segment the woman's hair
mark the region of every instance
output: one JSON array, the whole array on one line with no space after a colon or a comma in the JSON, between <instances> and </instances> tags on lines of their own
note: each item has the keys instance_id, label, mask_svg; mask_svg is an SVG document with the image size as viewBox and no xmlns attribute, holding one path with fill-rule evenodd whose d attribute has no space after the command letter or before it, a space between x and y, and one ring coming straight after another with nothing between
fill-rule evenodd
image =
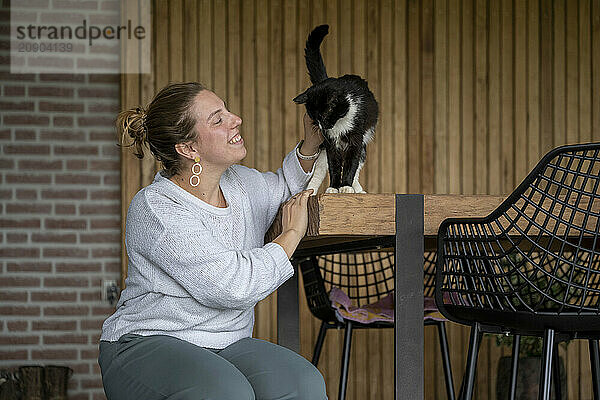
<instances>
[{"instance_id":1,"label":"woman's hair","mask_svg":"<svg viewBox=\"0 0 600 400\"><path fill-rule=\"evenodd\" d=\"M202 91L206 89L202 84L195 82L173 83L166 86L157 93L146 110L141 107L135 108L120 112L116 120L117 128L121 142L120 146L130 147L135 146L134 154L140 159L144 157L143 148L146 144L156 159L161 162L169 177L179 172L181 167L181 159L175 148L176 144L185 143L196 139L196 134L194 130L196 119L190 111L194 98ZM125 144L127 135L133 139L133 143Z\"/></svg>"}]
</instances>

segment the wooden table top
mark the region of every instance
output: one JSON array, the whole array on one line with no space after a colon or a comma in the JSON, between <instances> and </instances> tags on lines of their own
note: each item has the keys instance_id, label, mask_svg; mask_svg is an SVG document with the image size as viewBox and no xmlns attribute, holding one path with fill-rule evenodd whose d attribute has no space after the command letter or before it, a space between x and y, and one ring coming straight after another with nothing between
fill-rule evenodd
<instances>
[{"instance_id":1,"label":"wooden table top","mask_svg":"<svg viewBox=\"0 0 600 400\"><path fill-rule=\"evenodd\" d=\"M387 194L320 194L309 199L309 222L306 236L298 248L304 248L371 237L395 235L395 193ZM478 195L424 195L424 234L426 238L435 238L440 224L444 219L451 217L482 217L487 215L491 212L504 200L504 196ZM265 242L270 242L281 233L281 210L276 217L271 227L265 236Z\"/></svg>"}]
</instances>

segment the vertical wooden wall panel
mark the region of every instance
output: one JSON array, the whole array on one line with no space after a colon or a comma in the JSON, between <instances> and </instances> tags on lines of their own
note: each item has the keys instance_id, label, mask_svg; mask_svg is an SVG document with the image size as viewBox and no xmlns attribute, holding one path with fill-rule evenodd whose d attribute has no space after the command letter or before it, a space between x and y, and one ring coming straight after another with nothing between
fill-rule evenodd
<instances>
[{"instance_id":1,"label":"vertical wooden wall panel","mask_svg":"<svg viewBox=\"0 0 600 400\"><path fill-rule=\"evenodd\" d=\"M374 0L157 0L153 2L152 74L122 76L121 101L122 109L148 104L157 91L171 81L198 80L213 90L243 119L242 131L249 153L243 164L262 170L274 170L302 136L302 108L290 100L310 85L302 54L307 34L315 25L329 23L330 32L321 48L330 77L353 72L367 79L381 106L380 122L360 180L369 192L472 193L506 194L511 191L550 148L568 142L600 140L600 0ZM359 332L355 335L347 399L393 397L393 331ZM122 178L123 228L128 204L139 188L150 183L159 166L150 156L138 161L127 148L122 151ZM574 342L561 352L567 361L569 398L590 398L591 392L587 344ZM508 349L496 347L493 337L485 337L481 348L476 392L478 398L492 398L495 392L497 361ZM446 398L436 333L426 332L426 395L427 400ZM319 366L326 379L329 397L337 397L342 332L329 332ZM256 306L255 337L276 341L276 294ZM456 389L460 386L469 330L450 323L448 330ZM301 354L310 359L319 325L305 307L305 296L301 294ZM123 255L123 280L128 262Z\"/></svg>"}]
</instances>

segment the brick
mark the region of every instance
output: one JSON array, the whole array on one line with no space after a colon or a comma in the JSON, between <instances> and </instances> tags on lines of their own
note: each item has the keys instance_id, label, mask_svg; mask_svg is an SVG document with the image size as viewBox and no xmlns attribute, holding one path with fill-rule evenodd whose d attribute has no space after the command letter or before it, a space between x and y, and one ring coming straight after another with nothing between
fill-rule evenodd
<instances>
[{"instance_id":1,"label":"brick","mask_svg":"<svg viewBox=\"0 0 600 400\"><path fill-rule=\"evenodd\" d=\"M76 185L74 184L81 185L81 184L88 185L99 185L101 182L101 177L96 175L86 174L55 174L55 182L58 184L71 184Z\"/></svg>"},{"instance_id":2,"label":"brick","mask_svg":"<svg viewBox=\"0 0 600 400\"><path fill-rule=\"evenodd\" d=\"M54 210L55 214L60 215L75 215L76 213L76 208L74 205L68 204L54 204Z\"/></svg>"},{"instance_id":3,"label":"brick","mask_svg":"<svg viewBox=\"0 0 600 400\"><path fill-rule=\"evenodd\" d=\"M41 316L41 311L40 307L36 306L0 306L0 315L11 316Z\"/></svg>"},{"instance_id":4,"label":"brick","mask_svg":"<svg viewBox=\"0 0 600 400\"><path fill-rule=\"evenodd\" d=\"M40 219L12 219L0 218L0 228L40 228Z\"/></svg>"},{"instance_id":5,"label":"brick","mask_svg":"<svg viewBox=\"0 0 600 400\"><path fill-rule=\"evenodd\" d=\"M94 170L115 171L120 171L120 164L119 160L94 160L90 161L90 169Z\"/></svg>"},{"instance_id":6,"label":"brick","mask_svg":"<svg viewBox=\"0 0 600 400\"><path fill-rule=\"evenodd\" d=\"M94 104L89 104L88 107L88 112L93 113L109 113L115 115L120 111L119 107L117 103L98 103ZM114 118L113 121L114 123Z\"/></svg>"},{"instance_id":7,"label":"brick","mask_svg":"<svg viewBox=\"0 0 600 400\"><path fill-rule=\"evenodd\" d=\"M17 331L19 332L26 331L28 326L28 322L26 321L7 321L7 325L8 331Z\"/></svg>"},{"instance_id":8,"label":"brick","mask_svg":"<svg viewBox=\"0 0 600 400\"><path fill-rule=\"evenodd\" d=\"M107 400L107 399L106 395L102 392L96 392L98 393L93 393L93 400ZM84 399L87 400L87 399L88 398Z\"/></svg>"},{"instance_id":9,"label":"brick","mask_svg":"<svg viewBox=\"0 0 600 400\"><path fill-rule=\"evenodd\" d=\"M10 257L15 258L38 258L40 255L40 250L41 249L37 248L13 247L15 248L0 248L0 258L6 258Z\"/></svg>"},{"instance_id":10,"label":"brick","mask_svg":"<svg viewBox=\"0 0 600 400\"><path fill-rule=\"evenodd\" d=\"M5 81L16 82L31 81L35 81L36 74L12 74L8 71L0 71L0 80ZM10 35L10 29L9 25L0 25L0 35L3 34L6 28L6 36Z\"/></svg>"},{"instance_id":11,"label":"brick","mask_svg":"<svg viewBox=\"0 0 600 400\"><path fill-rule=\"evenodd\" d=\"M51 212L52 204L26 203L6 203L6 213L9 214L48 214Z\"/></svg>"},{"instance_id":12,"label":"brick","mask_svg":"<svg viewBox=\"0 0 600 400\"><path fill-rule=\"evenodd\" d=\"M79 82L81 83L85 81L85 75L81 74L53 74L45 73L40 75L39 73L40 81L49 82Z\"/></svg>"},{"instance_id":13,"label":"brick","mask_svg":"<svg viewBox=\"0 0 600 400\"><path fill-rule=\"evenodd\" d=\"M4 145L3 148L5 154L33 155L50 155L50 145L35 145L21 144L19 145Z\"/></svg>"},{"instance_id":14,"label":"brick","mask_svg":"<svg viewBox=\"0 0 600 400\"><path fill-rule=\"evenodd\" d=\"M0 199L6 200L7 199L12 199L12 191L11 189L8 189L4 190L0 190Z\"/></svg>"},{"instance_id":15,"label":"brick","mask_svg":"<svg viewBox=\"0 0 600 400\"><path fill-rule=\"evenodd\" d=\"M0 169L13 169L15 165L15 164L14 160L10 159L0 159Z\"/></svg>"},{"instance_id":16,"label":"brick","mask_svg":"<svg viewBox=\"0 0 600 400\"><path fill-rule=\"evenodd\" d=\"M4 86L4 95L7 96L24 96L25 94L25 87L21 86Z\"/></svg>"},{"instance_id":17,"label":"brick","mask_svg":"<svg viewBox=\"0 0 600 400\"><path fill-rule=\"evenodd\" d=\"M78 125L81 127L104 126L111 125L114 123L114 117L92 116L94 117L78 117Z\"/></svg>"},{"instance_id":18,"label":"brick","mask_svg":"<svg viewBox=\"0 0 600 400\"><path fill-rule=\"evenodd\" d=\"M51 349L53 350L32 350L32 356L31 354L32 359L37 360L68 360L77 358L77 350L69 349L55 349L57 350Z\"/></svg>"},{"instance_id":19,"label":"brick","mask_svg":"<svg viewBox=\"0 0 600 400\"><path fill-rule=\"evenodd\" d=\"M120 175L105 175L103 178L103 183L106 185L116 185L120 184Z\"/></svg>"},{"instance_id":20,"label":"brick","mask_svg":"<svg viewBox=\"0 0 600 400\"><path fill-rule=\"evenodd\" d=\"M57 86L32 86L34 87L29 87L28 91L29 96L38 97L70 97L70 98L74 97L74 88L69 88Z\"/></svg>"},{"instance_id":21,"label":"brick","mask_svg":"<svg viewBox=\"0 0 600 400\"><path fill-rule=\"evenodd\" d=\"M27 355L27 350L18 350L16 351L0 351L0 360L25 360L28 358Z\"/></svg>"},{"instance_id":22,"label":"brick","mask_svg":"<svg viewBox=\"0 0 600 400\"><path fill-rule=\"evenodd\" d=\"M50 184L52 179L50 175L39 175L17 174L6 174L6 183L23 184Z\"/></svg>"},{"instance_id":23,"label":"brick","mask_svg":"<svg viewBox=\"0 0 600 400\"><path fill-rule=\"evenodd\" d=\"M27 243L28 237L28 235L23 233L8 233L7 236L7 243Z\"/></svg>"},{"instance_id":24,"label":"brick","mask_svg":"<svg viewBox=\"0 0 600 400\"><path fill-rule=\"evenodd\" d=\"M89 306L48 306L44 308L44 316L83 316L88 315L89 311Z\"/></svg>"},{"instance_id":25,"label":"brick","mask_svg":"<svg viewBox=\"0 0 600 400\"><path fill-rule=\"evenodd\" d=\"M102 299L102 295L101 291L97 290L90 292L80 292L80 301L85 301L83 302L90 301L98 301ZM84 322L85 321L82 321L82 327Z\"/></svg>"},{"instance_id":26,"label":"brick","mask_svg":"<svg viewBox=\"0 0 600 400\"><path fill-rule=\"evenodd\" d=\"M120 257L120 248L110 248L106 249L92 249L92 258L111 257Z\"/></svg>"},{"instance_id":27,"label":"brick","mask_svg":"<svg viewBox=\"0 0 600 400\"><path fill-rule=\"evenodd\" d=\"M88 287L88 278L62 277L46 277L44 280L44 287L53 287L51 288L60 287L75 287L79 288Z\"/></svg>"},{"instance_id":28,"label":"brick","mask_svg":"<svg viewBox=\"0 0 600 400\"><path fill-rule=\"evenodd\" d=\"M62 334L58 335L43 335L43 345L64 344L88 344L88 336L86 335Z\"/></svg>"},{"instance_id":29,"label":"brick","mask_svg":"<svg viewBox=\"0 0 600 400\"><path fill-rule=\"evenodd\" d=\"M79 262L75 263L56 263L55 267L57 272L63 273L86 272L102 272L102 267L100 263L86 263Z\"/></svg>"},{"instance_id":30,"label":"brick","mask_svg":"<svg viewBox=\"0 0 600 400\"><path fill-rule=\"evenodd\" d=\"M15 140L36 140L37 136L36 131L32 130L16 129L15 132Z\"/></svg>"},{"instance_id":31,"label":"brick","mask_svg":"<svg viewBox=\"0 0 600 400\"><path fill-rule=\"evenodd\" d=\"M104 322L104 319L97 319L95 320L87 320L81 321L81 329L84 330L92 330L97 331L101 330L102 326Z\"/></svg>"},{"instance_id":32,"label":"brick","mask_svg":"<svg viewBox=\"0 0 600 400\"><path fill-rule=\"evenodd\" d=\"M89 82L92 83L110 83L119 84L121 76L118 74L90 74L89 77Z\"/></svg>"},{"instance_id":33,"label":"brick","mask_svg":"<svg viewBox=\"0 0 600 400\"><path fill-rule=\"evenodd\" d=\"M118 215L120 212L120 205L117 203L109 205L79 205L79 211L81 215L107 214Z\"/></svg>"},{"instance_id":34,"label":"brick","mask_svg":"<svg viewBox=\"0 0 600 400\"><path fill-rule=\"evenodd\" d=\"M33 189L17 189L16 191L16 195L17 199L22 200L28 200L37 199L38 197L37 190Z\"/></svg>"},{"instance_id":35,"label":"brick","mask_svg":"<svg viewBox=\"0 0 600 400\"><path fill-rule=\"evenodd\" d=\"M72 331L76 330L76 321L46 320L42 320L40 321L32 321L32 331Z\"/></svg>"},{"instance_id":36,"label":"brick","mask_svg":"<svg viewBox=\"0 0 600 400\"><path fill-rule=\"evenodd\" d=\"M121 272L121 264L117 262L106 262L104 266L104 272L118 273Z\"/></svg>"},{"instance_id":37,"label":"brick","mask_svg":"<svg viewBox=\"0 0 600 400\"><path fill-rule=\"evenodd\" d=\"M3 115L3 124L8 125L27 125L44 126L48 126L50 121L49 117L45 116L38 116L29 114L27 115Z\"/></svg>"},{"instance_id":38,"label":"brick","mask_svg":"<svg viewBox=\"0 0 600 400\"><path fill-rule=\"evenodd\" d=\"M81 350L80 353L80 357L82 360L85 359L97 359L99 351L98 348L95 348L91 350Z\"/></svg>"},{"instance_id":39,"label":"brick","mask_svg":"<svg viewBox=\"0 0 600 400\"><path fill-rule=\"evenodd\" d=\"M9 276L9 277L3 276L5 277L0 277L0 287L5 287L3 288L10 287L40 287L40 278L34 277L13 277Z\"/></svg>"},{"instance_id":40,"label":"brick","mask_svg":"<svg viewBox=\"0 0 600 400\"><path fill-rule=\"evenodd\" d=\"M101 378L96 378L94 379L82 379L81 382L81 386L83 389L98 388L102 388L102 382Z\"/></svg>"},{"instance_id":41,"label":"brick","mask_svg":"<svg viewBox=\"0 0 600 400\"><path fill-rule=\"evenodd\" d=\"M75 131L71 129L67 130L46 130L42 129L40 132L40 136L41 140L46 141L57 141L55 140L64 141L85 141L85 133L81 131Z\"/></svg>"},{"instance_id":42,"label":"brick","mask_svg":"<svg viewBox=\"0 0 600 400\"><path fill-rule=\"evenodd\" d=\"M0 101L0 110L7 111L33 111L34 109L34 103L32 102L4 101Z\"/></svg>"},{"instance_id":43,"label":"brick","mask_svg":"<svg viewBox=\"0 0 600 400\"><path fill-rule=\"evenodd\" d=\"M115 243L120 242L121 238L120 232L116 233L100 233L84 234L80 234L80 243Z\"/></svg>"},{"instance_id":44,"label":"brick","mask_svg":"<svg viewBox=\"0 0 600 400\"><path fill-rule=\"evenodd\" d=\"M80 0L53 0L53 6L57 9L68 9L69 12L74 9L83 10L98 10L98 1Z\"/></svg>"},{"instance_id":45,"label":"brick","mask_svg":"<svg viewBox=\"0 0 600 400\"><path fill-rule=\"evenodd\" d=\"M87 160L67 160L66 169L69 170L85 170L88 168L88 164Z\"/></svg>"},{"instance_id":46,"label":"brick","mask_svg":"<svg viewBox=\"0 0 600 400\"><path fill-rule=\"evenodd\" d=\"M9 262L7 265L8 272L52 272L52 267L51 263L47 262L23 262L17 263L13 262Z\"/></svg>"},{"instance_id":47,"label":"brick","mask_svg":"<svg viewBox=\"0 0 600 400\"><path fill-rule=\"evenodd\" d=\"M60 160L51 161L41 160L19 160L19 169L32 170L62 170L62 161Z\"/></svg>"},{"instance_id":48,"label":"brick","mask_svg":"<svg viewBox=\"0 0 600 400\"><path fill-rule=\"evenodd\" d=\"M60 116L55 116L53 119L53 126L58 127L72 127L74 123L74 119L72 117Z\"/></svg>"},{"instance_id":49,"label":"brick","mask_svg":"<svg viewBox=\"0 0 600 400\"><path fill-rule=\"evenodd\" d=\"M44 225L46 229L87 229L87 221L80 219L73 220L65 219L53 219L49 218L44 221Z\"/></svg>"},{"instance_id":50,"label":"brick","mask_svg":"<svg viewBox=\"0 0 600 400\"><path fill-rule=\"evenodd\" d=\"M106 89L102 88L78 88L78 94L79 98L105 98L113 100L119 98L119 92L117 88L110 88Z\"/></svg>"},{"instance_id":51,"label":"brick","mask_svg":"<svg viewBox=\"0 0 600 400\"><path fill-rule=\"evenodd\" d=\"M91 223L91 228L92 230L99 229L118 229L121 227L121 223L120 219L93 219L89 222Z\"/></svg>"},{"instance_id":52,"label":"brick","mask_svg":"<svg viewBox=\"0 0 600 400\"><path fill-rule=\"evenodd\" d=\"M60 199L74 199L81 200L87 198L87 190L82 190L72 189L68 190L46 189L47 190L42 190L41 195L42 193L42 199L53 199L51 200Z\"/></svg>"},{"instance_id":53,"label":"brick","mask_svg":"<svg viewBox=\"0 0 600 400\"><path fill-rule=\"evenodd\" d=\"M85 249L73 247L67 247L65 248L61 247L59 248L44 248L43 250L42 257L54 257L77 258L88 258L88 249Z\"/></svg>"},{"instance_id":54,"label":"brick","mask_svg":"<svg viewBox=\"0 0 600 400\"><path fill-rule=\"evenodd\" d=\"M88 155L98 155L98 146L72 146L58 145L54 147L54 155L77 155L81 156Z\"/></svg>"},{"instance_id":55,"label":"brick","mask_svg":"<svg viewBox=\"0 0 600 400\"><path fill-rule=\"evenodd\" d=\"M108 315L112 314L115 310L115 308L111 306L107 306L103 307L92 307L92 315Z\"/></svg>"},{"instance_id":56,"label":"brick","mask_svg":"<svg viewBox=\"0 0 600 400\"><path fill-rule=\"evenodd\" d=\"M8 291L2 290L4 291L0 291L0 301L10 301L27 302L28 296L27 292L23 291L16 292Z\"/></svg>"},{"instance_id":57,"label":"brick","mask_svg":"<svg viewBox=\"0 0 600 400\"><path fill-rule=\"evenodd\" d=\"M39 110L43 112L84 112L84 105L80 103L62 103L42 101L39 104Z\"/></svg>"},{"instance_id":58,"label":"brick","mask_svg":"<svg viewBox=\"0 0 600 400\"><path fill-rule=\"evenodd\" d=\"M67 234L49 233L32 233L32 242L37 243L76 243L76 235L71 233Z\"/></svg>"},{"instance_id":59,"label":"brick","mask_svg":"<svg viewBox=\"0 0 600 400\"><path fill-rule=\"evenodd\" d=\"M71 302L75 303L77 298L77 293L72 291L68 292L46 291L41 292L30 292L31 301L36 302Z\"/></svg>"},{"instance_id":60,"label":"brick","mask_svg":"<svg viewBox=\"0 0 600 400\"><path fill-rule=\"evenodd\" d=\"M121 151L118 145L116 143L114 144L106 145L101 147L103 156L112 157L118 157Z\"/></svg>"},{"instance_id":61,"label":"brick","mask_svg":"<svg viewBox=\"0 0 600 400\"><path fill-rule=\"evenodd\" d=\"M69 364L69 367L73 370L74 374L88 374L90 371L90 365L87 363L80 363L78 364ZM97 372L100 373L100 371Z\"/></svg>"},{"instance_id":62,"label":"brick","mask_svg":"<svg viewBox=\"0 0 600 400\"><path fill-rule=\"evenodd\" d=\"M93 131L91 132L90 133L90 140L93 141L117 141L120 139L119 138L116 132L112 131L103 132L97 131Z\"/></svg>"},{"instance_id":63,"label":"brick","mask_svg":"<svg viewBox=\"0 0 600 400\"><path fill-rule=\"evenodd\" d=\"M39 341L39 336L30 336L20 335L10 336L0 335L0 346L5 345L28 345L39 344L40 340Z\"/></svg>"}]
</instances>

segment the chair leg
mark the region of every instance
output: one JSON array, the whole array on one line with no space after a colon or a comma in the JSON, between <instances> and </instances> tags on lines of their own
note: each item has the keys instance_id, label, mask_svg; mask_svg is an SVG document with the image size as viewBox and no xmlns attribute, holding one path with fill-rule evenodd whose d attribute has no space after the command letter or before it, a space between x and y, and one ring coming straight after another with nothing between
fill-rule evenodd
<instances>
[{"instance_id":1,"label":"chair leg","mask_svg":"<svg viewBox=\"0 0 600 400\"><path fill-rule=\"evenodd\" d=\"M554 339L555 333L553 329L546 329L544 333L542 362L541 367L539 391L539 400L550 400L551 376L552 363L553 359Z\"/></svg>"},{"instance_id":2,"label":"chair leg","mask_svg":"<svg viewBox=\"0 0 600 400\"><path fill-rule=\"evenodd\" d=\"M347 384L349 362L350 360L350 355L352 336L352 328L353 326L351 321L346 321L346 324L344 340L344 345L342 359L340 380L339 387L338 400L343 400L345 399Z\"/></svg>"},{"instance_id":3,"label":"chair leg","mask_svg":"<svg viewBox=\"0 0 600 400\"><path fill-rule=\"evenodd\" d=\"M558 343L555 343L553 347L553 364L552 373L553 375L552 380L554 384L555 392L555 400L562 400L561 386L560 373L560 364L558 348Z\"/></svg>"},{"instance_id":4,"label":"chair leg","mask_svg":"<svg viewBox=\"0 0 600 400\"><path fill-rule=\"evenodd\" d=\"M516 400L516 392L518 369L518 363L520 347L520 343L521 335L516 334L513 338L512 356L511 369L510 387L510 391L509 400Z\"/></svg>"},{"instance_id":5,"label":"chair leg","mask_svg":"<svg viewBox=\"0 0 600 400\"><path fill-rule=\"evenodd\" d=\"M463 380L463 385L461 388L461 394L460 396L461 400L470 400L472 399L476 368L478 353L482 336L481 325L477 322L471 328L469 348L466 371Z\"/></svg>"},{"instance_id":6,"label":"chair leg","mask_svg":"<svg viewBox=\"0 0 600 400\"><path fill-rule=\"evenodd\" d=\"M455 396L453 382L451 366L450 362L447 338L445 326L445 321L440 321L435 325L437 325L441 351L442 355L443 365L447 395L448 400L455 400Z\"/></svg>"},{"instance_id":7,"label":"chair leg","mask_svg":"<svg viewBox=\"0 0 600 400\"><path fill-rule=\"evenodd\" d=\"M312 364L317 367L320 356L322 348L325 338L327 331L327 325L325 321L322 321L320 328L320 329L313 353Z\"/></svg>"},{"instance_id":8,"label":"chair leg","mask_svg":"<svg viewBox=\"0 0 600 400\"><path fill-rule=\"evenodd\" d=\"M600 357L598 340L590 339L589 342L589 347L593 386L594 400L600 400Z\"/></svg>"}]
</instances>

